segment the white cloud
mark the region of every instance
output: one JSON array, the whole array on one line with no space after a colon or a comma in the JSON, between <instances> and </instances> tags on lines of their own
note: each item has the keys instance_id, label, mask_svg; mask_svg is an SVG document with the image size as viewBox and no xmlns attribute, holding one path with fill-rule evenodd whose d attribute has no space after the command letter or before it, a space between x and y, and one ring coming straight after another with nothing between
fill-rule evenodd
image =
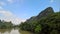
<instances>
[{"instance_id":1,"label":"white cloud","mask_svg":"<svg viewBox=\"0 0 60 34\"><path fill-rule=\"evenodd\" d=\"M4 2L0 1L0 19L3 20L8 21L12 21L13 24L18 24L25 21L27 19L23 19L19 18L12 13L10 12L12 11L4 10L3 11L3 6L7 5L7 4L6 2ZM8 5L10 2L11 4L16 2L19 2L17 3L22 2L22 0L5 0L8 2Z\"/></svg>"},{"instance_id":2,"label":"white cloud","mask_svg":"<svg viewBox=\"0 0 60 34\"><path fill-rule=\"evenodd\" d=\"M11 16L13 14L9 11L4 10L0 10L0 14L2 14L6 16Z\"/></svg>"},{"instance_id":3,"label":"white cloud","mask_svg":"<svg viewBox=\"0 0 60 34\"><path fill-rule=\"evenodd\" d=\"M12 4L13 3L21 1L19 0L7 0L7 2Z\"/></svg>"},{"instance_id":4,"label":"white cloud","mask_svg":"<svg viewBox=\"0 0 60 34\"><path fill-rule=\"evenodd\" d=\"M50 0L51 3L55 2L53 1L55 0Z\"/></svg>"},{"instance_id":5,"label":"white cloud","mask_svg":"<svg viewBox=\"0 0 60 34\"><path fill-rule=\"evenodd\" d=\"M0 19L3 20L8 21L12 21L12 23L16 25L22 23L20 22L24 22L26 20L24 19L19 18L13 14L9 11L4 10L0 10ZM2 16L1 17L1 15L2 15Z\"/></svg>"},{"instance_id":6,"label":"white cloud","mask_svg":"<svg viewBox=\"0 0 60 34\"><path fill-rule=\"evenodd\" d=\"M2 6L7 5L3 2L0 2L0 6Z\"/></svg>"},{"instance_id":7,"label":"white cloud","mask_svg":"<svg viewBox=\"0 0 60 34\"><path fill-rule=\"evenodd\" d=\"M19 3L23 3L23 0L4 0L7 2L1 1L0 2L0 6L3 6L8 4Z\"/></svg>"},{"instance_id":8,"label":"white cloud","mask_svg":"<svg viewBox=\"0 0 60 34\"><path fill-rule=\"evenodd\" d=\"M0 5L0 9L4 9L1 7Z\"/></svg>"},{"instance_id":9,"label":"white cloud","mask_svg":"<svg viewBox=\"0 0 60 34\"><path fill-rule=\"evenodd\" d=\"M15 1L13 0L7 0L7 2L12 3Z\"/></svg>"}]
</instances>

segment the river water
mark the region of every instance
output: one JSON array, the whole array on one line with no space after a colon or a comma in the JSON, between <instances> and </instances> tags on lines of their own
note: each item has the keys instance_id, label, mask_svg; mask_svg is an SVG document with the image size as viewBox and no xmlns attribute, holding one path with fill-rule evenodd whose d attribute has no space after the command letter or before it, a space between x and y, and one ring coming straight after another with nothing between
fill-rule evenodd
<instances>
[{"instance_id":1,"label":"river water","mask_svg":"<svg viewBox=\"0 0 60 34\"><path fill-rule=\"evenodd\" d=\"M0 29L0 34L33 34L33 33L26 31L24 31L20 30L20 31L17 29Z\"/></svg>"}]
</instances>

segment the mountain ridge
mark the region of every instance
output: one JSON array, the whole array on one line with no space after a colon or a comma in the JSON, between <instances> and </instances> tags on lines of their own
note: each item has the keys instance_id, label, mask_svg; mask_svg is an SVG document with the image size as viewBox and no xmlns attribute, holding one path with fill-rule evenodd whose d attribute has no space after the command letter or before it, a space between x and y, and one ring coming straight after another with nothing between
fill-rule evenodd
<instances>
[{"instance_id":1,"label":"mountain ridge","mask_svg":"<svg viewBox=\"0 0 60 34\"><path fill-rule=\"evenodd\" d=\"M34 16L29 19L28 18L26 22L30 22L34 20L36 21L37 20L42 19L40 18L45 17L54 13L54 11L52 7L49 7L39 13L37 16Z\"/></svg>"}]
</instances>

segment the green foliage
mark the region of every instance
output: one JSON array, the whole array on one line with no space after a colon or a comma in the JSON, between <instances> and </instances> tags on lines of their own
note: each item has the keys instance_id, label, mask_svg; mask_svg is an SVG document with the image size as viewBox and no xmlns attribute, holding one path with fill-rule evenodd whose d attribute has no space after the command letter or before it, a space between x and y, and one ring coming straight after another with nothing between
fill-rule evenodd
<instances>
[{"instance_id":1,"label":"green foliage","mask_svg":"<svg viewBox=\"0 0 60 34\"><path fill-rule=\"evenodd\" d=\"M57 30L53 30L50 34L58 34L58 31Z\"/></svg>"},{"instance_id":2,"label":"green foliage","mask_svg":"<svg viewBox=\"0 0 60 34\"><path fill-rule=\"evenodd\" d=\"M5 29L14 27L12 26L14 25L10 22L7 22L3 21L0 20L0 29Z\"/></svg>"},{"instance_id":3,"label":"green foliage","mask_svg":"<svg viewBox=\"0 0 60 34\"><path fill-rule=\"evenodd\" d=\"M41 19L41 20L38 22L42 25L43 29L41 32L43 33L50 34L51 31L51 34L53 34L55 32L55 34L60 34L59 32L60 28L60 12L56 12L58 13L55 13L46 17ZM55 30L56 30L57 31L55 31Z\"/></svg>"},{"instance_id":4,"label":"green foliage","mask_svg":"<svg viewBox=\"0 0 60 34\"><path fill-rule=\"evenodd\" d=\"M36 34L60 34L60 12L53 13L52 11L54 10L51 11L51 8L49 9L48 10L46 9L45 12L44 11L38 15L39 15L28 20L26 22L20 24L20 27L22 30L27 30L27 31L30 31L36 33ZM48 12L46 12L47 10ZM49 11L51 11L51 13ZM45 16L43 16L44 14ZM46 13L48 13L46 14ZM40 18L41 17L41 18Z\"/></svg>"},{"instance_id":5,"label":"green foliage","mask_svg":"<svg viewBox=\"0 0 60 34\"><path fill-rule=\"evenodd\" d=\"M41 25L37 25L35 29L35 32L39 33L42 29Z\"/></svg>"}]
</instances>

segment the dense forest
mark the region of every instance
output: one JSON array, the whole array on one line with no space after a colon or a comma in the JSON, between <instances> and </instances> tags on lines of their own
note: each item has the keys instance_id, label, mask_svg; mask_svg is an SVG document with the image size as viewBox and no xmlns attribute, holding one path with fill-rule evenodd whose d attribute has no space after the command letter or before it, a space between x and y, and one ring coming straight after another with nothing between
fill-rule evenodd
<instances>
[{"instance_id":1,"label":"dense forest","mask_svg":"<svg viewBox=\"0 0 60 34\"><path fill-rule=\"evenodd\" d=\"M13 27L13 25L11 21L9 22L2 20L4 21L0 20L0 29L9 29Z\"/></svg>"},{"instance_id":2,"label":"dense forest","mask_svg":"<svg viewBox=\"0 0 60 34\"><path fill-rule=\"evenodd\" d=\"M33 32L35 34L60 34L60 12L54 12L53 8L51 7L49 7L39 13L37 16L34 16L29 19L26 21L20 24L19 27L20 29Z\"/></svg>"}]
</instances>

